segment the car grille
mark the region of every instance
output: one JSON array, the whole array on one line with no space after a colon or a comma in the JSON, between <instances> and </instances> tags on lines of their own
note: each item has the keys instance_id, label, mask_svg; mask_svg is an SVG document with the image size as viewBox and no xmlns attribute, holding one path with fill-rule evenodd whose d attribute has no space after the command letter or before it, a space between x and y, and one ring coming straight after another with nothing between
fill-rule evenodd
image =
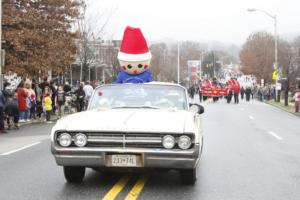
<instances>
[{"instance_id":1,"label":"car grille","mask_svg":"<svg viewBox=\"0 0 300 200\"><path fill-rule=\"evenodd\" d=\"M87 147L120 147L127 148L125 147L146 148L161 148L162 146L161 139L162 141L162 136L159 134L129 133L117 133L113 134L97 133L87 133L88 139Z\"/></svg>"},{"instance_id":2,"label":"car grille","mask_svg":"<svg viewBox=\"0 0 300 200\"><path fill-rule=\"evenodd\" d=\"M176 143L173 149L179 149L178 144L177 146L178 137L182 135L182 134L152 133L128 133L110 132L104 133L92 132L79 132L83 133L87 136L88 141L85 147L107 147L126 148L130 147L135 148L164 148L162 144L162 140L163 136L168 135L174 135ZM56 133L55 138L56 143L58 146L58 138L60 134L64 133L66 132L62 131ZM192 143L194 143L194 134L183 134L188 136L192 138ZM76 135L78 132L71 131L66 133L68 133L72 136ZM76 147L75 143L72 143L71 147Z\"/></svg>"}]
</instances>

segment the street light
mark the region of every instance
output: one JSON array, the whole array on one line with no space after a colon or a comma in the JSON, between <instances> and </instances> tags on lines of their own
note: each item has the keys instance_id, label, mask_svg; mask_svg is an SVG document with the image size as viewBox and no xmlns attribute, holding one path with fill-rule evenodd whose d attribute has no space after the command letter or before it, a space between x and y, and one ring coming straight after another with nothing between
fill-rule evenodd
<instances>
[{"instance_id":1,"label":"street light","mask_svg":"<svg viewBox=\"0 0 300 200\"><path fill-rule=\"evenodd\" d=\"M256 11L261 12L268 16L274 20L274 29L275 45L275 56L274 69L277 70L278 70L278 43L277 26L277 14L273 15L268 12L264 10L252 8L248 8L247 11L250 12L254 12ZM276 88L277 86L277 79L276 81ZM278 95L277 93L276 97Z\"/></svg>"},{"instance_id":2,"label":"street light","mask_svg":"<svg viewBox=\"0 0 300 200\"><path fill-rule=\"evenodd\" d=\"M177 46L177 52L178 50L177 55L177 84L179 84L180 80L180 44L178 41Z\"/></svg>"}]
</instances>

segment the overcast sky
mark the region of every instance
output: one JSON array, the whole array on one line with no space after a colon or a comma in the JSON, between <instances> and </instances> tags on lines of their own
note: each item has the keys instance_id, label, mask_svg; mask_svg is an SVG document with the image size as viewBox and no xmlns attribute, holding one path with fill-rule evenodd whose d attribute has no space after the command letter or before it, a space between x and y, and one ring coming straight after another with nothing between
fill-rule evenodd
<instances>
[{"instance_id":1,"label":"overcast sky","mask_svg":"<svg viewBox=\"0 0 300 200\"><path fill-rule=\"evenodd\" d=\"M293 34L300 33L300 0L146 0L89 0L88 7L89 17L94 20L104 13L107 17L112 10L113 12L106 30L106 36L115 39L121 39L124 29L128 25L141 28L147 40L162 40L166 39L181 40L193 40L205 42L217 41L229 44L233 43L239 45L244 43L248 35L255 31L265 30L273 33L274 29L273 19L259 12L247 12L246 8L253 8L262 9L278 16L278 31L279 35Z\"/></svg>"}]
</instances>

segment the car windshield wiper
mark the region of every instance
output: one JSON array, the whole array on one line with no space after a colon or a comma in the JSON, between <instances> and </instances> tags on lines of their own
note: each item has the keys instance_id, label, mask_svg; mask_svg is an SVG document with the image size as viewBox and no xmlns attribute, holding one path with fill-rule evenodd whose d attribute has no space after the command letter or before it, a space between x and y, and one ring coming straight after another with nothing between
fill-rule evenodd
<instances>
[{"instance_id":1,"label":"car windshield wiper","mask_svg":"<svg viewBox=\"0 0 300 200\"><path fill-rule=\"evenodd\" d=\"M147 106L121 106L119 107L113 107L110 109L117 109L128 108L141 109L145 108L150 109L161 109L159 107Z\"/></svg>"}]
</instances>

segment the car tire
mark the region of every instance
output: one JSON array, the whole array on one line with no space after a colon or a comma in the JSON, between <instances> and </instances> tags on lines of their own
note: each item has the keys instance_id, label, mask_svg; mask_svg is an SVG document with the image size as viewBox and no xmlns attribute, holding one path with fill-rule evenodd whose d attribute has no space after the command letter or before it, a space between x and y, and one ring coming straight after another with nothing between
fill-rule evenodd
<instances>
[{"instance_id":1,"label":"car tire","mask_svg":"<svg viewBox=\"0 0 300 200\"><path fill-rule=\"evenodd\" d=\"M77 183L82 182L85 175L85 167L77 167L66 166L62 167L64 168L64 174L65 178L67 181L68 182L73 183Z\"/></svg>"},{"instance_id":2,"label":"car tire","mask_svg":"<svg viewBox=\"0 0 300 200\"><path fill-rule=\"evenodd\" d=\"M191 185L195 183L197 178L196 168L192 169L185 169L180 171L181 181L184 184Z\"/></svg>"}]
</instances>

